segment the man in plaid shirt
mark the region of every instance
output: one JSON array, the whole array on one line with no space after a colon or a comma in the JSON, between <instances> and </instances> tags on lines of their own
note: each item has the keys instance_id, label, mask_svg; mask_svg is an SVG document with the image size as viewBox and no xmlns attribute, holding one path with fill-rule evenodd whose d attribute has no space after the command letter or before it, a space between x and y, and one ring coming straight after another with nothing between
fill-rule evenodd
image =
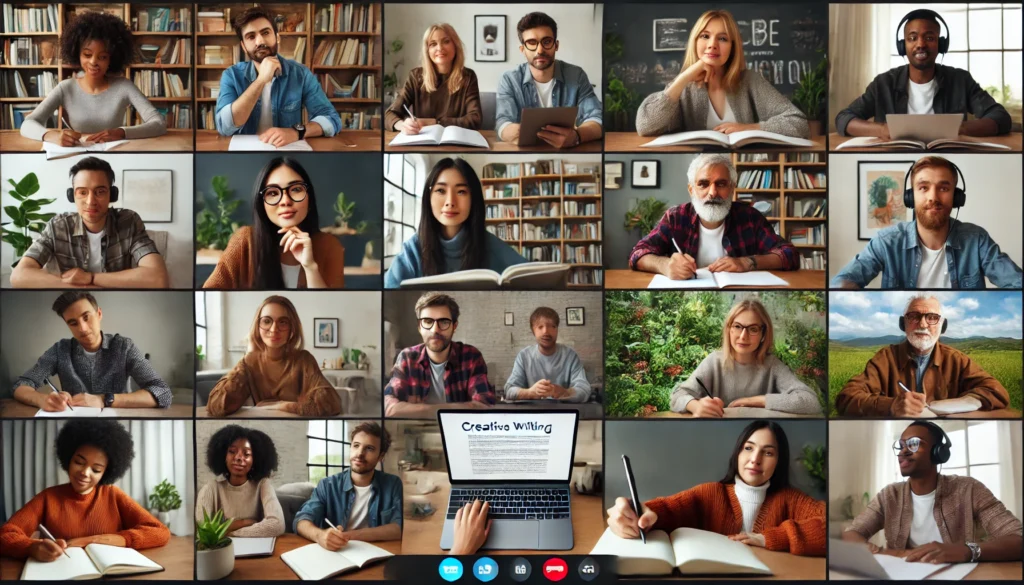
<instances>
[{"instance_id":1,"label":"man in plaid shirt","mask_svg":"<svg viewBox=\"0 0 1024 585\"><path fill-rule=\"evenodd\" d=\"M698 268L706 268L712 272L744 272L754 270L795 270L799 268L799 257L794 247L778 235L760 212L746 204L733 205L732 196L737 183L737 173L728 156L723 154L700 154L688 168L688 186L691 202L668 209L656 227L634 247L629 260L630 267L635 270L662 274L673 280L686 280L692 278Z\"/></svg>"},{"instance_id":2,"label":"man in plaid shirt","mask_svg":"<svg viewBox=\"0 0 1024 585\"><path fill-rule=\"evenodd\" d=\"M439 407L486 408L495 404L495 393L487 377L487 367L482 355L474 346L451 340L458 326L459 306L452 297L440 293L429 293L422 296L415 305L419 330L424 343L402 350L396 360L390 381L384 392L386 417L431 418Z\"/></svg>"}]
</instances>

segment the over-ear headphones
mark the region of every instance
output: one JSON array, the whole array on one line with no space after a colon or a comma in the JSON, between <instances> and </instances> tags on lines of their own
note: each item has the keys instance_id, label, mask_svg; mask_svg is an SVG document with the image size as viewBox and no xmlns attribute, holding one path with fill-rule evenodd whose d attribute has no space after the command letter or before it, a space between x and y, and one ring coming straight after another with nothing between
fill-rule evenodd
<instances>
[{"instance_id":1,"label":"over-ear headphones","mask_svg":"<svg viewBox=\"0 0 1024 585\"><path fill-rule=\"evenodd\" d=\"M940 435L941 439L939 444L933 444L930 451L930 457L932 462L936 464L945 464L951 458L951 441L941 427L931 421L915 420L912 425L923 426Z\"/></svg>"},{"instance_id":2,"label":"over-ear headphones","mask_svg":"<svg viewBox=\"0 0 1024 585\"><path fill-rule=\"evenodd\" d=\"M896 37L896 44L897 52L900 57L906 57L906 49L904 40L901 36L905 23L917 19L937 20L946 29L946 36L942 36L940 27L940 35L938 41L938 52L943 55L946 54L949 48L949 27L941 16L935 11L928 9L916 9L904 16L897 26Z\"/></svg>"},{"instance_id":3,"label":"over-ear headphones","mask_svg":"<svg viewBox=\"0 0 1024 585\"><path fill-rule=\"evenodd\" d=\"M112 203L118 200L119 193L119 189L115 186L111 186L109 193L109 201ZM74 188L67 188L67 198L69 202L74 203Z\"/></svg>"},{"instance_id":4,"label":"over-ear headphones","mask_svg":"<svg viewBox=\"0 0 1024 585\"><path fill-rule=\"evenodd\" d=\"M952 208L959 208L965 205L966 201L966 180L960 168L954 162L946 160L952 166L959 180L958 186L954 188ZM905 174L903 200L905 208L914 210L914 193L912 185L908 186L910 180L914 169L917 163L915 162Z\"/></svg>"},{"instance_id":5,"label":"over-ear headphones","mask_svg":"<svg viewBox=\"0 0 1024 585\"><path fill-rule=\"evenodd\" d=\"M900 331L906 331L905 326L906 328L905 317L901 315L899 318L899 323L898 323ZM946 317L942 317L942 322L941 333L944 334L948 326L948 320Z\"/></svg>"}]
</instances>

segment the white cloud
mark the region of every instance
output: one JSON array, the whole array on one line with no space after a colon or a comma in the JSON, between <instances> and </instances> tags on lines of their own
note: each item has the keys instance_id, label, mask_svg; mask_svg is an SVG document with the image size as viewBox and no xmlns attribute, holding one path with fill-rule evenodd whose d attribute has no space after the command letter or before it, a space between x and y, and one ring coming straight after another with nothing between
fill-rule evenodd
<instances>
[{"instance_id":1,"label":"white cloud","mask_svg":"<svg viewBox=\"0 0 1024 585\"><path fill-rule=\"evenodd\" d=\"M831 338L846 337L874 337L898 333L897 323L898 317L892 314L884 313L876 313L872 318L849 317L840 313L832 312L829 316L829 330Z\"/></svg>"},{"instance_id":2,"label":"white cloud","mask_svg":"<svg viewBox=\"0 0 1024 585\"><path fill-rule=\"evenodd\" d=\"M968 311L972 311L976 310L981 306L978 300L972 297L960 298L957 305Z\"/></svg>"},{"instance_id":3,"label":"white cloud","mask_svg":"<svg viewBox=\"0 0 1024 585\"><path fill-rule=\"evenodd\" d=\"M843 291L832 293L831 302L842 307L858 309L868 309L873 305L868 297L868 293L858 292Z\"/></svg>"},{"instance_id":4,"label":"white cloud","mask_svg":"<svg viewBox=\"0 0 1024 585\"><path fill-rule=\"evenodd\" d=\"M996 315L988 317L969 317L959 322L951 322L946 335L952 337L986 337L990 338L1005 337L1017 339L1021 339L1021 317L1018 313L1011 318L1003 315Z\"/></svg>"}]
</instances>

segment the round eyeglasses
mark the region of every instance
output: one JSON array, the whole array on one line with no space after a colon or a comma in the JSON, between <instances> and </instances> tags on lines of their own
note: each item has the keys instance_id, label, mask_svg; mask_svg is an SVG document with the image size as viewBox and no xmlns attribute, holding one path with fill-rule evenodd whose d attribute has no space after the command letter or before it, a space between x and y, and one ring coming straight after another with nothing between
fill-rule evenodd
<instances>
[{"instance_id":1,"label":"round eyeglasses","mask_svg":"<svg viewBox=\"0 0 1024 585\"><path fill-rule=\"evenodd\" d=\"M271 205L277 205L282 199L285 194L294 202L301 202L306 198L308 190L308 185L303 182L297 182L289 185L283 188L276 186L268 186L261 190L260 194L266 204Z\"/></svg>"}]
</instances>

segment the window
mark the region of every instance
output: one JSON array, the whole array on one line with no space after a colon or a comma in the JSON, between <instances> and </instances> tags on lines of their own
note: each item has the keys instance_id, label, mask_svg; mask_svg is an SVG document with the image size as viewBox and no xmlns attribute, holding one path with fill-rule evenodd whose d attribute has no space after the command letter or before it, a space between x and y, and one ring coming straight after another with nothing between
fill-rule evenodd
<instances>
[{"instance_id":1,"label":"window","mask_svg":"<svg viewBox=\"0 0 1024 585\"><path fill-rule=\"evenodd\" d=\"M309 450L307 464L309 481L315 485L325 477L339 473L348 468L350 442L348 441L349 425L348 421L338 420L315 420L308 423L307 437Z\"/></svg>"},{"instance_id":2,"label":"window","mask_svg":"<svg viewBox=\"0 0 1024 585\"><path fill-rule=\"evenodd\" d=\"M425 178L419 155L386 154L384 164L384 194L385 202L384 225L384 268L389 268L394 257L400 253L403 243L414 235L419 223L422 191Z\"/></svg>"},{"instance_id":3,"label":"window","mask_svg":"<svg viewBox=\"0 0 1024 585\"><path fill-rule=\"evenodd\" d=\"M207 293L198 290L195 294L195 313L194 317L195 323L195 341L197 353L208 354L207 316L206 312L205 295Z\"/></svg>"}]
</instances>

